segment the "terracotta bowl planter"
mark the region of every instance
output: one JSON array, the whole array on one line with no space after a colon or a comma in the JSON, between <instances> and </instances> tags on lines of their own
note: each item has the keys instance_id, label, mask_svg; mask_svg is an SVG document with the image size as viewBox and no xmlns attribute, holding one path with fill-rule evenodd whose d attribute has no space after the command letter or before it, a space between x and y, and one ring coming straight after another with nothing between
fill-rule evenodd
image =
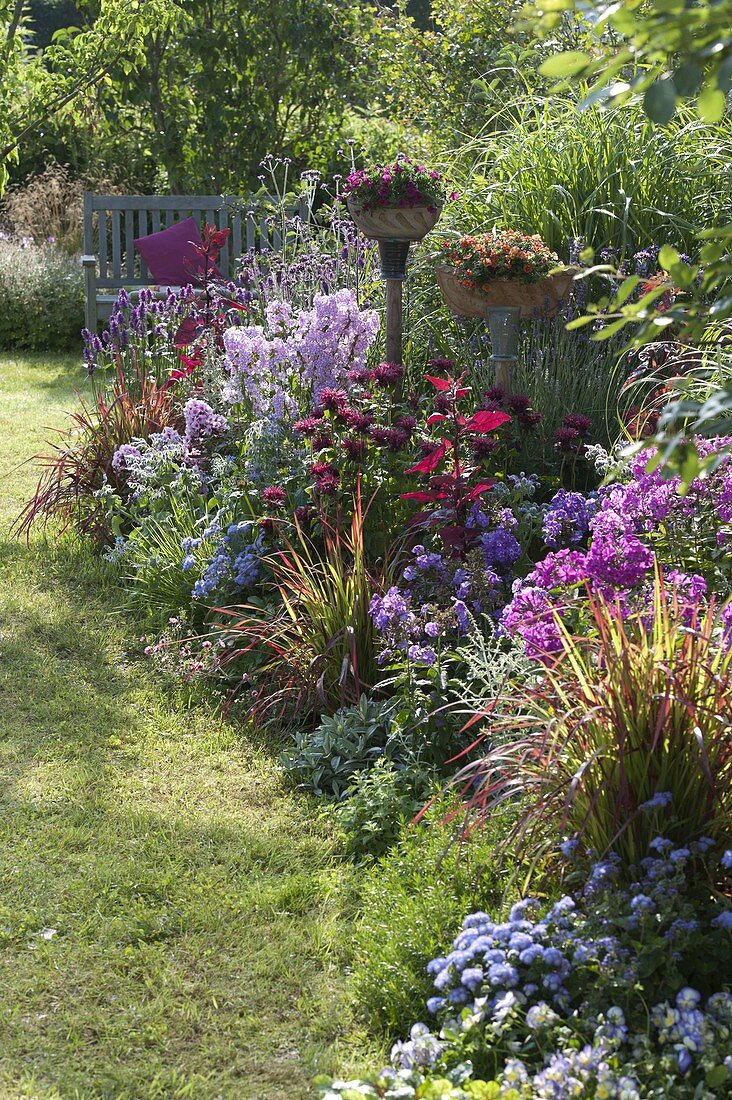
<instances>
[{"instance_id":1,"label":"terracotta bowl planter","mask_svg":"<svg viewBox=\"0 0 732 1100\"><path fill-rule=\"evenodd\" d=\"M374 240L420 241L437 223L442 211L442 206L390 207L380 207L371 211L364 211L353 198L348 197L346 203L350 214L358 229L367 237Z\"/></svg>"},{"instance_id":2,"label":"terracotta bowl planter","mask_svg":"<svg viewBox=\"0 0 732 1100\"><path fill-rule=\"evenodd\" d=\"M498 279L491 283L489 291L481 291L463 286L450 265L436 265L435 272L445 303L451 311L461 315L485 319L487 309L491 307L519 307L521 319L529 319L537 315L552 317L569 295L575 270L571 269L533 283L526 283L512 279Z\"/></svg>"}]
</instances>

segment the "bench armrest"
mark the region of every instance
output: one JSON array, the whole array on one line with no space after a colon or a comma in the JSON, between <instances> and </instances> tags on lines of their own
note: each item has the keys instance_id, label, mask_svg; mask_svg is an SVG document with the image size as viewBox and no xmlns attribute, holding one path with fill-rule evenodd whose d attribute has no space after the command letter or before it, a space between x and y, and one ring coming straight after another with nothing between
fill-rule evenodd
<instances>
[{"instance_id":1,"label":"bench armrest","mask_svg":"<svg viewBox=\"0 0 732 1100\"><path fill-rule=\"evenodd\" d=\"M83 267L96 267L97 260L96 256L90 255L82 255L81 259L81 263Z\"/></svg>"}]
</instances>

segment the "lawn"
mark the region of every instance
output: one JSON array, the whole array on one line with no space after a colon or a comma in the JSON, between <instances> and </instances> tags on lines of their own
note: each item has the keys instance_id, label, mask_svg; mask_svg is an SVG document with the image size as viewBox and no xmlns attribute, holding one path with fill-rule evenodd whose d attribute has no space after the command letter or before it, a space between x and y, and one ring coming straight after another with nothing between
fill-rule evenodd
<instances>
[{"instance_id":1,"label":"lawn","mask_svg":"<svg viewBox=\"0 0 732 1100\"><path fill-rule=\"evenodd\" d=\"M82 379L72 359L4 358L0 364L0 770L0 1035L0 1098L120 1100L306 1097L312 1074L366 1056L365 1044L350 1016L343 983L358 881L310 801L283 789L272 752L202 705L187 710L160 685L141 658L134 622L121 610L110 569L69 540L36 536L29 548L13 539L8 528L34 483L34 468L27 460L40 446L42 426L60 424Z\"/></svg>"}]
</instances>

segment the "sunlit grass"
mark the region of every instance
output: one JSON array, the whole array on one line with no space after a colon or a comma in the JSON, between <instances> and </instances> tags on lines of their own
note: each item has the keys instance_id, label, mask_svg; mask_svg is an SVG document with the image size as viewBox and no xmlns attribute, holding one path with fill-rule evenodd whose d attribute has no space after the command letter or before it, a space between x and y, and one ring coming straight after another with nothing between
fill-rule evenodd
<instances>
[{"instance_id":1,"label":"sunlit grass","mask_svg":"<svg viewBox=\"0 0 732 1100\"><path fill-rule=\"evenodd\" d=\"M365 1044L350 1018L344 987L357 882L311 801L283 789L274 761L254 730L247 737L202 707L181 710L137 656L135 624L121 613L111 570L77 543L36 536L29 548L8 538L8 525L34 486L34 470L22 462L41 447L40 426L59 424L81 377L70 360L4 359L0 364L0 864L0 1094L1 1098L152 1100L158 1098L305 1098L312 1075L365 1056Z\"/></svg>"}]
</instances>

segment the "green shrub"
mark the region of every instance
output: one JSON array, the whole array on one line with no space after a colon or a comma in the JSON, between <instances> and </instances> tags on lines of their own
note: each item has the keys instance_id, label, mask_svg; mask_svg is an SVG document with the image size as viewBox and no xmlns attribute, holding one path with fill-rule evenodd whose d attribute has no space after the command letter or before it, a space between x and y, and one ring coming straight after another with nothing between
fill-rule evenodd
<instances>
[{"instance_id":1,"label":"green shrub","mask_svg":"<svg viewBox=\"0 0 732 1100\"><path fill-rule=\"evenodd\" d=\"M425 770L410 768L400 771L389 757L381 757L370 770L360 772L348 789L348 797L335 806L336 820L346 835L345 847L348 856L357 861L365 861L385 854L398 840L405 826L421 808L428 796L429 778Z\"/></svg>"},{"instance_id":2,"label":"green shrub","mask_svg":"<svg viewBox=\"0 0 732 1100\"><path fill-rule=\"evenodd\" d=\"M357 705L340 709L332 716L323 717L317 728L311 731L299 731L295 736L295 746L282 754L282 762L290 777L300 786L318 795L329 795L339 799L344 798L355 775L371 767L384 756L403 764L416 764L418 753L418 734L404 732L393 720L394 702L375 702L363 695Z\"/></svg>"},{"instance_id":3,"label":"green shrub","mask_svg":"<svg viewBox=\"0 0 732 1100\"><path fill-rule=\"evenodd\" d=\"M84 322L84 303L82 273L78 258L70 257L51 243L36 245L28 238L13 239L0 239L0 349L65 350L80 346L80 332Z\"/></svg>"},{"instance_id":4,"label":"green shrub","mask_svg":"<svg viewBox=\"0 0 732 1100\"><path fill-rule=\"evenodd\" d=\"M371 869L366 877L361 900L362 917L355 930L355 957L352 988L360 1010L372 1028L393 1035L407 1034L414 1021L426 1018L425 1000L433 994L432 980L426 973L427 962L446 951L467 913L485 907L494 911L512 900L508 884L511 868L501 866L493 851L510 827L514 816L513 810L496 811L489 826L466 837L461 844L453 843L454 831L438 819L448 811L444 804L431 810L432 823L409 828L401 842Z\"/></svg>"}]
</instances>

